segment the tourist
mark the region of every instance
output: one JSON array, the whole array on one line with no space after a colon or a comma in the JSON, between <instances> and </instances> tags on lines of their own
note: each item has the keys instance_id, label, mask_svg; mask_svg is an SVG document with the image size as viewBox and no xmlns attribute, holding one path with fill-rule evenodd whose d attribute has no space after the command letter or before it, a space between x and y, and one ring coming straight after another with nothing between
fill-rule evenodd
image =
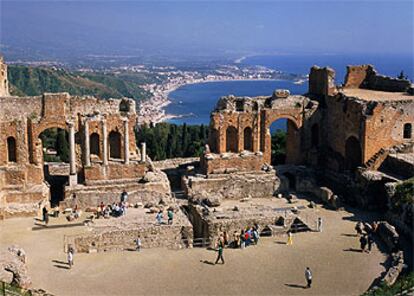
<instances>
[{"instance_id":1,"label":"tourist","mask_svg":"<svg viewBox=\"0 0 414 296\"><path fill-rule=\"evenodd\" d=\"M163 222L163 217L162 210L161 210L157 213L156 218L157 222L160 226Z\"/></svg>"},{"instance_id":2,"label":"tourist","mask_svg":"<svg viewBox=\"0 0 414 296\"><path fill-rule=\"evenodd\" d=\"M246 245L245 236L245 231L243 230L241 230L240 239L240 248L243 249L244 249Z\"/></svg>"},{"instance_id":3,"label":"tourist","mask_svg":"<svg viewBox=\"0 0 414 296\"><path fill-rule=\"evenodd\" d=\"M317 228L319 232L322 232L322 217L319 217L318 220Z\"/></svg>"},{"instance_id":4,"label":"tourist","mask_svg":"<svg viewBox=\"0 0 414 296\"><path fill-rule=\"evenodd\" d=\"M227 233L225 230L223 233L224 246L228 246L229 242L229 238Z\"/></svg>"},{"instance_id":5,"label":"tourist","mask_svg":"<svg viewBox=\"0 0 414 296\"><path fill-rule=\"evenodd\" d=\"M124 215L126 215L127 207L126 202L120 202L121 213L122 217Z\"/></svg>"},{"instance_id":6,"label":"tourist","mask_svg":"<svg viewBox=\"0 0 414 296\"><path fill-rule=\"evenodd\" d=\"M372 227L372 232L375 233L376 233L378 228L378 224L375 220L374 223L373 221L371 225Z\"/></svg>"},{"instance_id":7,"label":"tourist","mask_svg":"<svg viewBox=\"0 0 414 296\"><path fill-rule=\"evenodd\" d=\"M113 216L115 217L119 217L121 214L121 209L118 204L115 203L115 207L114 205L113 209L112 213L113 211Z\"/></svg>"},{"instance_id":8,"label":"tourist","mask_svg":"<svg viewBox=\"0 0 414 296\"><path fill-rule=\"evenodd\" d=\"M357 235L362 235L362 222L360 221L356 224L355 229L357 233Z\"/></svg>"},{"instance_id":9,"label":"tourist","mask_svg":"<svg viewBox=\"0 0 414 296\"><path fill-rule=\"evenodd\" d=\"M141 239L139 234L138 237L135 242L136 242L136 249L139 253L141 250Z\"/></svg>"},{"instance_id":10,"label":"tourist","mask_svg":"<svg viewBox=\"0 0 414 296\"><path fill-rule=\"evenodd\" d=\"M287 233L288 236L287 245L292 245L293 243L292 233L293 232L289 231Z\"/></svg>"},{"instance_id":11,"label":"tourist","mask_svg":"<svg viewBox=\"0 0 414 296\"><path fill-rule=\"evenodd\" d=\"M46 226L47 226L49 221L49 216L48 211L46 207L47 206L43 207L42 212L43 217L43 221L45 225Z\"/></svg>"},{"instance_id":12,"label":"tourist","mask_svg":"<svg viewBox=\"0 0 414 296\"><path fill-rule=\"evenodd\" d=\"M121 194L121 202L127 202L128 198L128 194L125 189L124 189L122 193Z\"/></svg>"},{"instance_id":13,"label":"tourist","mask_svg":"<svg viewBox=\"0 0 414 296\"><path fill-rule=\"evenodd\" d=\"M234 231L233 234L233 240L231 244L231 247L236 248L238 248L240 245L240 237L237 231Z\"/></svg>"},{"instance_id":14,"label":"tourist","mask_svg":"<svg viewBox=\"0 0 414 296\"><path fill-rule=\"evenodd\" d=\"M365 252L365 248L367 244L367 239L365 235L362 235L360 238L360 244L361 252Z\"/></svg>"},{"instance_id":15,"label":"tourist","mask_svg":"<svg viewBox=\"0 0 414 296\"><path fill-rule=\"evenodd\" d=\"M80 217L81 213L82 212L78 209L78 205L76 204L74 209L73 212L74 219L78 219Z\"/></svg>"},{"instance_id":16,"label":"tourist","mask_svg":"<svg viewBox=\"0 0 414 296\"><path fill-rule=\"evenodd\" d=\"M71 269L74 264L74 250L72 246L69 246L68 248L68 252L67 257L69 268Z\"/></svg>"},{"instance_id":17,"label":"tourist","mask_svg":"<svg viewBox=\"0 0 414 296\"><path fill-rule=\"evenodd\" d=\"M250 245L251 243L251 229L248 228L245 232L245 245L246 247Z\"/></svg>"},{"instance_id":18,"label":"tourist","mask_svg":"<svg viewBox=\"0 0 414 296\"><path fill-rule=\"evenodd\" d=\"M101 212L103 213L105 209L105 206L103 202L101 202L99 206L101 208Z\"/></svg>"},{"instance_id":19,"label":"tourist","mask_svg":"<svg viewBox=\"0 0 414 296\"><path fill-rule=\"evenodd\" d=\"M311 288L312 280L312 273L309 267L306 267L305 272L305 276L307 283L306 289L307 288Z\"/></svg>"},{"instance_id":20,"label":"tourist","mask_svg":"<svg viewBox=\"0 0 414 296\"><path fill-rule=\"evenodd\" d=\"M96 209L96 218L99 219L103 214L100 206L98 205Z\"/></svg>"},{"instance_id":21,"label":"tourist","mask_svg":"<svg viewBox=\"0 0 414 296\"><path fill-rule=\"evenodd\" d=\"M170 208L167 213L168 219L168 225L174 224L173 223L173 217L174 215L172 209Z\"/></svg>"},{"instance_id":22,"label":"tourist","mask_svg":"<svg viewBox=\"0 0 414 296\"><path fill-rule=\"evenodd\" d=\"M258 243L259 238L259 234L256 228L253 228L252 234L253 236L254 244L257 245Z\"/></svg>"},{"instance_id":23,"label":"tourist","mask_svg":"<svg viewBox=\"0 0 414 296\"><path fill-rule=\"evenodd\" d=\"M373 238L371 233L369 234L368 235L367 239L368 249L368 253L370 253L372 249L372 246L374 242Z\"/></svg>"},{"instance_id":24,"label":"tourist","mask_svg":"<svg viewBox=\"0 0 414 296\"><path fill-rule=\"evenodd\" d=\"M216 265L220 259L221 260L223 265L225 263L224 260L223 253L224 243L224 239L222 235L220 235L218 242L218 254L217 258L215 262Z\"/></svg>"}]
</instances>

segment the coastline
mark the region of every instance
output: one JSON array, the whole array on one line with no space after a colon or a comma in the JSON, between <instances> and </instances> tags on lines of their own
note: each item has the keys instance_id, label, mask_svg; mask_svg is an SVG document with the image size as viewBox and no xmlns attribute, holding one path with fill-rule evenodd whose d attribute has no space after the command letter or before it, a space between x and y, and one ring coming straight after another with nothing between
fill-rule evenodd
<instances>
[{"instance_id":1,"label":"coastline","mask_svg":"<svg viewBox=\"0 0 414 296\"><path fill-rule=\"evenodd\" d=\"M139 104L138 117L138 125L147 124L157 124L171 119L183 117L187 115L171 114L166 113L166 107L172 102L169 96L170 93L185 85L209 83L213 82L240 81L289 81L286 79L282 79L266 77L260 77L262 73L255 75L251 75L250 77L235 75L211 75L211 74L200 77L188 76L170 77L164 82L160 84L152 84L144 85L143 88L152 94L151 98ZM304 84L308 79L300 79L292 81L295 84ZM240 61L248 57L243 57L237 60Z\"/></svg>"},{"instance_id":2,"label":"coastline","mask_svg":"<svg viewBox=\"0 0 414 296\"><path fill-rule=\"evenodd\" d=\"M170 93L185 85L198 84L217 82L246 81L283 81L283 79L257 78L233 78L235 77L223 78L215 79L210 78L196 79L190 81L186 81L174 83L167 83L156 86L156 90L152 91L153 97L147 101L143 102L139 105L139 109L138 124L155 124L163 122L172 119L177 118L181 118L186 115L169 114L165 112L166 107L173 102L169 98Z\"/></svg>"}]
</instances>

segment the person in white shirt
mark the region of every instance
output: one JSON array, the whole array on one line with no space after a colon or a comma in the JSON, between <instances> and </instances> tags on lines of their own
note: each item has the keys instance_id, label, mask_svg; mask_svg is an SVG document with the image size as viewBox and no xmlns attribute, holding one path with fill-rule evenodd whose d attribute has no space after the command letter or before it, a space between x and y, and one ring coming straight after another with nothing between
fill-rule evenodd
<instances>
[{"instance_id":1,"label":"person in white shirt","mask_svg":"<svg viewBox=\"0 0 414 296\"><path fill-rule=\"evenodd\" d=\"M74 255L74 251L72 247L70 246L68 249L67 257L68 263L70 270L72 267L74 262L74 258L73 257Z\"/></svg>"},{"instance_id":2,"label":"person in white shirt","mask_svg":"<svg viewBox=\"0 0 414 296\"><path fill-rule=\"evenodd\" d=\"M305 288L311 288L312 280L312 273L309 267L306 267L305 272L305 276L307 283L307 287Z\"/></svg>"}]
</instances>

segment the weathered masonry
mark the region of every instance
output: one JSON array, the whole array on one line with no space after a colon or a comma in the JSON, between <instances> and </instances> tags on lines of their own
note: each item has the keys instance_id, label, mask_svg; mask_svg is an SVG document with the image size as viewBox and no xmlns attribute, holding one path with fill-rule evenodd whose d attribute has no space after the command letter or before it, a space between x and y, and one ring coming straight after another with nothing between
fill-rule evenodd
<instances>
[{"instance_id":1,"label":"weathered masonry","mask_svg":"<svg viewBox=\"0 0 414 296\"><path fill-rule=\"evenodd\" d=\"M271 142L270 125L279 118L287 118L287 148L286 163L293 164L319 165L337 171L352 170L368 162L383 149L402 144L413 144L414 104L413 87L408 80L391 78L378 75L371 65L349 66L344 86L335 86L335 72L329 68L312 67L309 78L309 92L302 96L292 95L286 90L276 90L271 97L222 97L211 115L209 144L210 150L201 160L203 169L206 174L222 173L224 169L233 168L240 171L258 170L265 163L270 164L271 154ZM255 153L247 156L246 150ZM230 157L229 152L240 156Z\"/></svg>"},{"instance_id":2,"label":"weathered masonry","mask_svg":"<svg viewBox=\"0 0 414 296\"><path fill-rule=\"evenodd\" d=\"M145 146L142 147L142 154L136 147L134 128L136 121L136 113L135 102L130 99L119 99L101 100L88 96L83 97L73 96L66 93L45 94L41 96L27 97L9 97L7 89L3 88L0 100L0 217L6 217L36 214L39 209L50 202L50 193L56 190L53 177L62 179L56 202L62 206L72 206L76 204L81 207L96 206L100 201L109 202L116 201L123 190L130 192L131 202L154 198L158 199L170 196L170 188L165 175L155 170L150 164L145 153ZM66 131L69 144L69 164L57 166L50 163L45 163L43 155L47 151L43 147L40 135L51 127Z\"/></svg>"}]
</instances>

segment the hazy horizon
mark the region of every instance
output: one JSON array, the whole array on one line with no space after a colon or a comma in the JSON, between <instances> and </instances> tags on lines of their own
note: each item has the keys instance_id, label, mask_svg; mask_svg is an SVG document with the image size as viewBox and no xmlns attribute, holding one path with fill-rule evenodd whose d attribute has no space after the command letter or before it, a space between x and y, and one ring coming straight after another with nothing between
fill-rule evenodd
<instances>
[{"instance_id":1,"label":"hazy horizon","mask_svg":"<svg viewBox=\"0 0 414 296\"><path fill-rule=\"evenodd\" d=\"M1 50L8 59L23 56L59 58L69 56L104 55L144 56L148 55L179 56L238 56L254 54L287 54L291 53L346 54L366 53L375 54L413 54L413 1L344 1L340 2L310 1L241 2L195 1L190 2L172 1L165 2L127 1L78 1L74 2L46 1L1 1L1 25L0 36Z\"/></svg>"}]
</instances>

